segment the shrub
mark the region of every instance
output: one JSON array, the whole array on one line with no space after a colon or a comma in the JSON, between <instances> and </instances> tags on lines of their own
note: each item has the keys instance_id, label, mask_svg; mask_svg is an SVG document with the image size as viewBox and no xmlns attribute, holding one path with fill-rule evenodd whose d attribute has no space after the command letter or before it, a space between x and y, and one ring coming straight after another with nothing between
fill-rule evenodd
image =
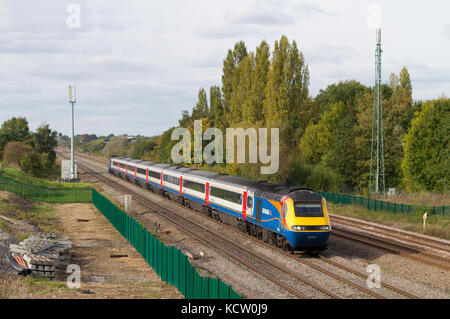
<instances>
[{"instance_id":1,"label":"shrub","mask_svg":"<svg viewBox=\"0 0 450 319\"><path fill-rule=\"evenodd\" d=\"M10 142L5 145L5 146L3 150L3 159L6 163L15 164L19 164L23 157L28 154L32 152L32 148L28 145L21 142Z\"/></svg>"},{"instance_id":2,"label":"shrub","mask_svg":"<svg viewBox=\"0 0 450 319\"><path fill-rule=\"evenodd\" d=\"M51 157L48 153L43 153L41 154L36 152L32 152L32 153L24 155L22 159L19 164L20 168L25 172L29 173L35 176L44 176L50 172L53 168L54 162Z\"/></svg>"},{"instance_id":3,"label":"shrub","mask_svg":"<svg viewBox=\"0 0 450 319\"><path fill-rule=\"evenodd\" d=\"M342 183L342 178L332 170L323 166L319 165L306 164L301 158L296 158L289 163L291 169L286 181L288 184L295 185L299 185L311 188L317 191L325 191L338 192Z\"/></svg>"}]
</instances>

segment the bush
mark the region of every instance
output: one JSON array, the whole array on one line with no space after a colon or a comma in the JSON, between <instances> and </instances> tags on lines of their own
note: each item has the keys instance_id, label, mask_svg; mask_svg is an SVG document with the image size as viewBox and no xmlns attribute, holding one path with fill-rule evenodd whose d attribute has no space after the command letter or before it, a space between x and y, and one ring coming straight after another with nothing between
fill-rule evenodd
<instances>
[{"instance_id":1,"label":"bush","mask_svg":"<svg viewBox=\"0 0 450 319\"><path fill-rule=\"evenodd\" d=\"M81 147L81 148L84 152L88 152L92 154L98 154L105 147L107 143L102 139L98 139L91 142L83 144Z\"/></svg>"},{"instance_id":2,"label":"bush","mask_svg":"<svg viewBox=\"0 0 450 319\"><path fill-rule=\"evenodd\" d=\"M22 159L25 155L29 154L33 151L32 150L31 146L28 145L21 142L10 142L5 145L5 146L3 150L3 159L5 163L12 164L19 164Z\"/></svg>"},{"instance_id":3,"label":"bush","mask_svg":"<svg viewBox=\"0 0 450 319\"><path fill-rule=\"evenodd\" d=\"M133 149L131 153L131 158L142 159L144 159L146 155L148 156L154 149L156 145L156 143L151 139L140 139L142 140L137 140L133 145Z\"/></svg>"},{"instance_id":4,"label":"bush","mask_svg":"<svg viewBox=\"0 0 450 319\"><path fill-rule=\"evenodd\" d=\"M32 153L24 155L22 159L19 164L20 168L25 172L29 173L35 176L45 176L50 173L54 165L54 162L51 157L48 153L43 153L41 154L36 152L32 152Z\"/></svg>"},{"instance_id":5,"label":"bush","mask_svg":"<svg viewBox=\"0 0 450 319\"><path fill-rule=\"evenodd\" d=\"M322 166L318 165L306 164L301 158L296 158L289 164L291 168L289 175L286 181L288 184L295 185L299 185L311 188L317 191L322 191L339 192L342 182L342 178L332 170Z\"/></svg>"}]
</instances>

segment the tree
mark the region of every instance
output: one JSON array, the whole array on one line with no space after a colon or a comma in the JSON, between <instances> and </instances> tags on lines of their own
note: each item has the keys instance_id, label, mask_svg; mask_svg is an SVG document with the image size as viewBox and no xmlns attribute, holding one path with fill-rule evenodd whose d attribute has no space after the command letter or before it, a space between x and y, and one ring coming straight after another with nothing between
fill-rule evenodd
<instances>
[{"instance_id":1,"label":"tree","mask_svg":"<svg viewBox=\"0 0 450 319\"><path fill-rule=\"evenodd\" d=\"M179 126L182 127L187 127L192 120L192 117L189 115L189 111L187 110L182 110L182 117L179 121Z\"/></svg>"},{"instance_id":2,"label":"tree","mask_svg":"<svg viewBox=\"0 0 450 319\"><path fill-rule=\"evenodd\" d=\"M424 189L432 191L445 191L450 189L450 99L441 99L428 101L424 103L421 111L417 113L412 121L411 128L405 137L403 146L404 148L404 158L402 162L402 168L404 175L404 182L406 187L411 190L417 190Z\"/></svg>"},{"instance_id":3,"label":"tree","mask_svg":"<svg viewBox=\"0 0 450 319\"><path fill-rule=\"evenodd\" d=\"M5 121L2 125L0 129L0 152L2 152L4 148L7 143L12 141L21 142L25 141L29 139L30 135L28 124L28 122L25 117L13 117L9 120Z\"/></svg>"},{"instance_id":4,"label":"tree","mask_svg":"<svg viewBox=\"0 0 450 319\"><path fill-rule=\"evenodd\" d=\"M311 106L308 89L309 83L309 71L302 54L298 49L295 41L291 42L283 35L280 40L275 42L271 63L268 75L268 80L265 91L264 110L267 126L272 126L272 121L283 124L281 135L284 141L290 146L294 146L299 137L306 127L308 123L311 112Z\"/></svg>"},{"instance_id":5,"label":"tree","mask_svg":"<svg viewBox=\"0 0 450 319\"><path fill-rule=\"evenodd\" d=\"M209 111L206 92L202 87L199 91L198 96L198 101L195 108L193 109L192 116L193 120L196 120L209 117Z\"/></svg>"},{"instance_id":6,"label":"tree","mask_svg":"<svg viewBox=\"0 0 450 319\"><path fill-rule=\"evenodd\" d=\"M57 145L57 132L51 130L48 124L40 126L35 133L33 133L30 140L30 144L37 153L44 154L48 154L48 159L53 165L56 159L56 154L54 149Z\"/></svg>"},{"instance_id":7,"label":"tree","mask_svg":"<svg viewBox=\"0 0 450 319\"><path fill-rule=\"evenodd\" d=\"M355 80L348 80L344 81L340 81L336 84L332 84L328 86L325 90L320 90L318 95L314 98L314 102L319 110L321 114L329 109L332 104L338 102L342 102L349 107L350 112L353 112L357 98L366 92L368 88L359 82Z\"/></svg>"},{"instance_id":8,"label":"tree","mask_svg":"<svg viewBox=\"0 0 450 319\"><path fill-rule=\"evenodd\" d=\"M5 145L3 152L3 159L6 163L10 163L19 164L23 157L27 154L31 153L32 149L31 146L22 142L7 142L9 143Z\"/></svg>"},{"instance_id":9,"label":"tree","mask_svg":"<svg viewBox=\"0 0 450 319\"><path fill-rule=\"evenodd\" d=\"M248 54L239 63L235 69L232 82L233 88L231 96L230 103L229 124L231 125L239 123L242 121L246 121L249 114L250 95L251 83L252 76L254 64L254 57L253 53Z\"/></svg>"},{"instance_id":10,"label":"tree","mask_svg":"<svg viewBox=\"0 0 450 319\"><path fill-rule=\"evenodd\" d=\"M213 123L214 126L218 128L223 129L225 128L224 113L224 112L221 95L220 87L218 86L212 86L210 89L210 119Z\"/></svg>"},{"instance_id":11,"label":"tree","mask_svg":"<svg viewBox=\"0 0 450 319\"><path fill-rule=\"evenodd\" d=\"M300 149L304 158L308 163L315 164L319 164L325 167L332 169L340 175L345 177L344 182L348 184L352 184L352 172L354 169L356 160L352 151L354 141L353 130L356 120L349 111L349 108L342 102L332 104L330 110L325 112L318 124L311 123L307 128L300 141Z\"/></svg>"},{"instance_id":12,"label":"tree","mask_svg":"<svg viewBox=\"0 0 450 319\"><path fill-rule=\"evenodd\" d=\"M252 74L250 91L248 105L248 113L246 117L251 124L264 119L263 108L265 97L264 91L267 84L270 58L269 46L266 41L262 41L259 47L257 47L256 52L254 70Z\"/></svg>"}]
</instances>

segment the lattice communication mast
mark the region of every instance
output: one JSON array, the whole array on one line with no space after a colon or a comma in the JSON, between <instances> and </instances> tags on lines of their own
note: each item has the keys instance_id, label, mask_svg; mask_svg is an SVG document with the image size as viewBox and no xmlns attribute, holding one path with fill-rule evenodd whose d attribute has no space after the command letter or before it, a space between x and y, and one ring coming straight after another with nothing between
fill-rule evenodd
<instances>
[{"instance_id":1,"label":"lattice communication mast","mask_svg":"<svg viewBox=\"0 0 450 319\"><path fill-rule=\"evenodd\" d=\"M369 191L372 193L385 193L384 157L384 146L382 118L382 106L381 83L381 29L376 29L376 42L375 65L375 77L374 98L373 115L372 134L371 147L370 170L370 176Z\"/></svg>"}]
</instances>

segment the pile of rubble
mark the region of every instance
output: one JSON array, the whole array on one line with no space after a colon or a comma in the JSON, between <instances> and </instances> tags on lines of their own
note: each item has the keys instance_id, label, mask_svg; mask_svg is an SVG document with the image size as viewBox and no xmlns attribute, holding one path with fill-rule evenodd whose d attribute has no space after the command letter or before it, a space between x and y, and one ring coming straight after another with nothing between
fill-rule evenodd
<instances>
[{"instance_id":1,"label":"pile of rubble","mask_svg":"<svg viewBox=\"0 0 450 319\"><path fill-rule=\"evenodd\" d=\"M31 273L38 274L54 281L56 268L61 262L65 261L68 251L72 248L72 244L68 237L60 237L54 233L39 233L31 236L18 244L11 244L9 248L11 255L22 265L31 270Z\"/></svg>"}]
</instances>

